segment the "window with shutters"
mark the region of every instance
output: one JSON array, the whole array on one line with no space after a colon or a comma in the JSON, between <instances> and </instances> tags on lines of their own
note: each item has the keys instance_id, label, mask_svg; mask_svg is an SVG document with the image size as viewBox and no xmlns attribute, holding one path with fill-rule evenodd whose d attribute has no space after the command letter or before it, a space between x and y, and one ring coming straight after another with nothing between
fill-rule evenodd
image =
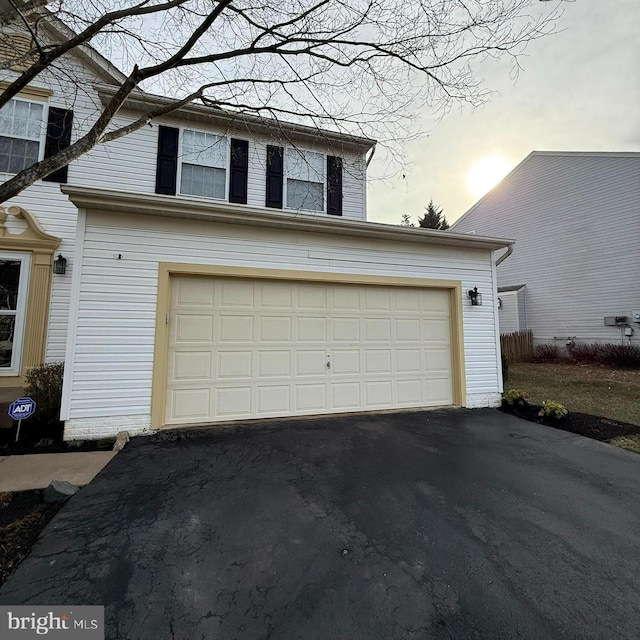
<instances>
[{"instance_id":1,"label":"window with shutters","mask_svg":"<svg viewBox=\"0 0 640 640\"><path fill-rule=\"evenodd\" d=\"M15 98L10 100L7 104L0 109L0 172L9 173L17 173L38 161L41 155L41 150L45 129L43 125L45 107L44 103Z\"/></svg>"},{"instance_id":2,"label":"window with shutters","mask_svg":"<svg viewBox=\"0 0 640 640\"><path fill-rule=\"evenodd\" d=\"M181 167L180 190L181 194L220 199L225 199L227 191L227 169L228 141L227 137L193 130L184 129L181 138Z\"/></svg>"},{"instance_id":3,"label":"window with shutters","mask_svg":"<svg viewBox=\"0 0 640 640\"><path fill-rule=\"evenodd\" d=\"M285 152L286 205L288 209L319 211L325 211L325 155L321 153L300 150L288 147Z\"/></svg>"}]
</instances>

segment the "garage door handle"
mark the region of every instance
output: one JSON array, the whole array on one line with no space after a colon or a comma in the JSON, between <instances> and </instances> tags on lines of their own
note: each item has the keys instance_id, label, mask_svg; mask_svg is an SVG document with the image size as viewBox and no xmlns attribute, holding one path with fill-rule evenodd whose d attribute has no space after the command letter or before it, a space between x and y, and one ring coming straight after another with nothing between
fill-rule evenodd
<instances>
[{"instance_id":1,"label":"garage door handle","mask_svg":"<svg viewBox=\"0 0 640 640\"><path fill-rule=\"evenodd\" d=\"M326 366L329 370L331 367L331 362L328 360L326 364Z\"/></svg>"}]
</instances>

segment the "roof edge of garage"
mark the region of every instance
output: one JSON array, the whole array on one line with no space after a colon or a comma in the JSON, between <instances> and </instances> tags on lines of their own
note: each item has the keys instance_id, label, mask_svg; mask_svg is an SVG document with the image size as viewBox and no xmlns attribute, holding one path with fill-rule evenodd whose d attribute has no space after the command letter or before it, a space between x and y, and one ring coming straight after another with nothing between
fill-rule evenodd
<instances>
[{"instance_id":1,"label":"roof edge of garage","mask_svg":"<svg viewBox=\"0 0 640 640\"><path fill-rule=\"evenodd\" d=\"M342 218L315 217L304 214L281 212L276 213L266 209L223 202L206 202L180 197L170 197L152 194L136 194L119 191L67 185L62 185L61 190L78 208L166 217L177 217L239 225L259 226L317 233L355 236L408 242L491 250L496 250L514 245L515 240L472 235L445 231L406 227L365 221L355 221Z\"/></svg>"}]
</instances>

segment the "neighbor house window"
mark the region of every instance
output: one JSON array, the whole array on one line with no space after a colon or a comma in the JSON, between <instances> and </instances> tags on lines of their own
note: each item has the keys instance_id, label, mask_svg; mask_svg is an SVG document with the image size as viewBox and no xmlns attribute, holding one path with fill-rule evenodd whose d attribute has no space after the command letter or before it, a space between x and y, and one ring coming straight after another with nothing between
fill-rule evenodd
<instances>
[{"instance_id":1,"label":"neighbor house window","mask_svg":"<svg viewBox=\"0 0 640 640\"><path fill-rule=\"evenodd\" d=\"M211 198L225 199L226 195L227 137L191 130L183 130L182 145L180 193Z\"/></svg>"},{"instance_id":2,"label":"neighbor house window","mask_svg":"<svg viewBox=\"0 0 640 640\"><path fill-rule=\"evenodd\" d=\"M318 211L324 211L325 163L325 156L320 153L299 150L287 147L285 155L286 201L286 207L290 209Z\"/></svg>"},{"instance_id":3,"label":"neighbor house window","mask_svg":"<svg viewBox=\"0 0 640 640\"><path fill-rule=\"evenodd\" d=\"M17 173L38 161L43 127L44 107L42 103L28 101L20 99L11 99L0 111L0 172Z\"/></svg>"}]
</instances>

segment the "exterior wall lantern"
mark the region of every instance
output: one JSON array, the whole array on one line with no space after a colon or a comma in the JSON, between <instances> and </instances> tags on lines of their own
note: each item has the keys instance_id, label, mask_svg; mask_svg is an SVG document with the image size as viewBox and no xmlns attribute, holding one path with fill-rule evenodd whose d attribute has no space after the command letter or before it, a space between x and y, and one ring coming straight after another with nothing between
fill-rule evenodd
<instances>
[{"instance_id":1,"label":"exterior wall lantern","mask_svg":"<svg viewBox=\"0 0 640 640\"><path fill-rule=\"evenodd\" d=\"M468 290L468 295L471 301L471 306L482 306L482 294L478 292L477 286L472 289Z\"/></svg>"},{"instance_id":2,"label":"exterior wall lantern","mask_svg":"<svg viewBox=\"0 0 640 640\"><path fill-rule=\"evenodd\" d=\"M501 309L502 307L502 300L499 296L498 298L498 308Z\"/></svg>"},{"instance_id":3,"label":"exterior wall lantern","mask_svg":"<svg viewBox=\"0 0 640 640\"><path fill-rule=\"evenodd\" d=\"M66 273L67 259L62 256L60 253L53 263L53 270L54 274L64 275Z\"/></svg>"}]
</instances>

